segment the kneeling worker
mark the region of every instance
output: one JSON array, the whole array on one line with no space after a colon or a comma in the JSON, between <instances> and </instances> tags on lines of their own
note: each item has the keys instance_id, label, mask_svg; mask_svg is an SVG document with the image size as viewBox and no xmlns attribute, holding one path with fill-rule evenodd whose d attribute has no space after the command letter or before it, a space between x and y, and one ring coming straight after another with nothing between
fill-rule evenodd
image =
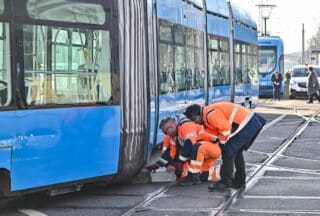
<instances>
[{"instance_id":1,"label":"kneeling worker","mask_svg":"<svg viewBox=\"0 0 320 216\"><path fill-rule=\"evenodd\" d=\"M216 144L211 142L206 141L202 141L198 142L198 134L204 133L203 126L190 121L185 115L181 114L173 118L169 117L162 120L160 124L160 127L164 134L169 135L172 137L178 137L179 159L182 163L189 161L188 175L185 181L181 182L181 185L188 185L199 184L203 181L207 181L208 179L212 181L217 181L219 177L219 165L214 165L220 157L221 153L220 147Z\"/></svg>"}]
</instances>

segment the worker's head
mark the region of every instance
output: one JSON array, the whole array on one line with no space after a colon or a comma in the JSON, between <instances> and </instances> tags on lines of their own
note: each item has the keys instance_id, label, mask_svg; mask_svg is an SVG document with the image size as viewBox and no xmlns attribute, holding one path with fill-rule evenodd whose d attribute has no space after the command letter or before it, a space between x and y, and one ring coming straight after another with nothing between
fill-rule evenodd
<instances>
[{"instance_id":1,"label":"worker's head","mask_svg":"<svg viewBox=\"0 0 320 216\"><path fill-rule=\"evenodd\" d=\"M164 119L160 122L160 126L159 127L165 135L168 135L172 137L176 137L177 135L177 126L176 119L171 117L168 117Z\"/></svg>"},{"instance_id":2,"label":"worker's head","mask_svg":"<svg viewBox=\"0 0 320 216\"><path fill-rule=\"evenodd\" d=\"M197 104L193 104L193 105L188 106L186 109L185 113L184 113L190 120L199 124L203 123L202 122L202 108L201 106Z\"/></svg>"}]
</instances>

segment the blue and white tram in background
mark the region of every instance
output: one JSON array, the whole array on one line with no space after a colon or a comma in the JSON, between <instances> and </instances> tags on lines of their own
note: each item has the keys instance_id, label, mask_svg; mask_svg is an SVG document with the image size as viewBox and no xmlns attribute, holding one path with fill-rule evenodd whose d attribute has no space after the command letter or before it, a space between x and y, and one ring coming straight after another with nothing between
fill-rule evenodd
<instances>
[{"instance_id":1,"label":"blue and white tram in background","mask_svg":"<svg viewBox=\"0 0 320 216\"><path fill-rule=\"evenodd\" d=\"M272 74L276 71L280 72L284 80L284 45L282 39L279 37L267 36L263 36L258 38L259 50L259 95L264 96L273 96L273 86L271 80ZM281 93L283 93L284 85L282 85Z\"/></svg>"},{"instance_id":2,"label":"blue and white tram in background","mask_svg":"<svg viewBox=\"0 0 320 216\"><path fill-rule=\"evenodd\" d=\"M257 36L256 25L248 14L234 4L230 14L225 0L160 0L135 1L127 0L0 0L0 121L2 126L0 132L0 197L22 194L40 190L56 191L77 190L84 183L94 181L113 181L126 180L138 173L147 161L154 146L162 140L157 130L160 118L182 112L191 103L207 104L215 101L230 100L243 104L255 104L258 94L257 49ZM234 73L230 73L230 59L234 60Z\"/></svg>"}]
</instances>

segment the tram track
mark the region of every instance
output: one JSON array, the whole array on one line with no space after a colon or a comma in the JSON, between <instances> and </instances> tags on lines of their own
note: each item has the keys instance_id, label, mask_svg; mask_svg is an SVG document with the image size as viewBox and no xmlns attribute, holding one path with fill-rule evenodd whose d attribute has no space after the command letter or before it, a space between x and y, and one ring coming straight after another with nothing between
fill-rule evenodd
<instances>
[{"instance_id":1,"label":"tram track","mask_svg":"<svg viewBox=\"0 0 320 216\"><path fill-rule=\"evenodd\" d=\"M148 195L145 199L133 207L129 209L122 214L124 216L129 216L133 215L138 212L144 211L148 211L149 209L146 205L156 199L164 195L166 191L167 191L175 184L172 183L158 189L152 193ZM228 199L216 208L209 210L214 215L223 215L229 208L246 190L240 190L236 191L233 191L230 195ZM256 168L252 175L251 175L247 181L247 186L251 184L254 185L253 181L255 176L262 172L263 167L268 166L272 161L271 159L275 157L276 155L281 154L280 150L282 149L284 144L277 149L277 151L267 157L269 158L262 163L258 168ZM262 133L275 125L283 120L291 112L291 110L284 114L283 114L270 122L262 129L261 133ZM294 140L294 134L301 134L296 132L300 130L301 126L286 140ZM307 119L303 125L303 130L308 124ZM286 146L290 144L284 145Z\"/></svg>"},{"instance_id":2,"label":"tram track","mask_svg":"<svg viewBox=\"0 0 320 216\"><path fill-rule=\"evenodd\" d=\"M308 118L304 118L304 123L291 134L281 145L274 153L268 154L268 158L260 165L255 169L246 182L247 186L245 189L239 190L232 190L230 195L229 193L227 198L221 205L216 208L210 210L212 216L220 216L224 214L238 199L240 197L249 189L254 185L264 172L265 168L269 166L272 162L278 158L281 154L305 129L308 125L314 118L317 114L319 116L320 110L313 115L313 116ZM154 200L164 195L166 191L167 191L176 183L172 183L165 186L161 187L150 194L142 201L126 211L121 215L125 216L129 216L133 215L138 212L147 211L151 210L146 205ZM283 114L270 122L264 127L261 133L265 132L267 130L283 120L287 116L293 111L291 110L284 114ZM198 209L193 209L193 211L201 211Z\"/></svg>"},{"instance_id":3,"label":"tram track","mask_svg":"<svg viewBox=\"0 0 320 216\"><path fill-rule=\"evenodd\" d=\"M276 160L281 157L283 152L293 143L295 139L301 135L306 129L311 122L315 121L316 117L320 115L320 110L315 111L311 117L304 117L304 123L297 128L275 151L273 153L269 154L267 159L255 169L247 179L246 184L246 188L232 191L228 199L221 204L217 209L218 210L211 215L214 216L223 216L232 206L235 203L251 188L256 184L259 179L264 173L267 167L268 167ZM271 122L263 129L262 133L274 125L282 120L287 114L284 114L279 117Z\"/></svg>"},{"instance_id":4,"label":"tram track","mask_svg":"<svg viewBox=\"0 0 320 216\"><path fill-rule=\"evenodd\" d=\"M137 212L145 211L150 210L144 207L146 205L153 200L163 195L169 188L175 184L174 182L164 186L163 186L148 195L147 196L144 200L140 202L133 207L129 209L122 214L122 216L129 216L133 215Z\"/></svg>"}]
</instances>

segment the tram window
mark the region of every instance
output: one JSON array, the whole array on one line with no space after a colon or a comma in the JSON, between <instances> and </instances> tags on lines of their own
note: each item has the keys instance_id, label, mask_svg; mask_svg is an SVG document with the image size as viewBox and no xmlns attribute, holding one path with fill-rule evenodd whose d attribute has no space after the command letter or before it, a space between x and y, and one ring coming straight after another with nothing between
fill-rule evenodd
<instances>
[{"instance_id":1,"label":"tram window","mask_svg":"<svg viewBox=\"0 0 320 216\"><path fill-rule=\"evenodd\" d=\"M185 53L185 48L182 46L176 46L175 51L175 76L176 80L177 90L185 90L186 86L187 78L186 80L185 59L184 55ZM188 81L189 83L189 80Z\"/></svg>"},{"instance_id":2,"label":"tram window","mask_svg":"<svg viewBox=\"0 0 320 216\"><path fill-rule=\"evenodd\" d=\"M221 84L223 85L227 85L230 84L230 79L229 66L230 68L229 61L229 43L227 39L221 39L220 42L220 68L223 81Z\"/></svg>"},{"instance_id":3,"label":"tram window","mask_svg":"<svg viewBox=\"0 0 320 216\"><path fill-rule=\"evenodd\" d=\"M276 66L276 47L268 46L261 46L263 47L259 47L259 73L264 74L271 73L269 72L273 71Z\"/></svg>"},{"instance_id":4,"label":"tram window","mask_svg":"<svg viewBox=\"0 0 320 216\"><path fill-rule=\"evenodd\" d=\"M215 86L220 85L220 80L218 76L220 72L220 66L218 54L218 40L214 38L210 38L212 39L209 39L209 49L210 47L209 56L209 86Z\"/></svg>"},{"instance_id":5,"label":"tram window","mask_svg":"<svg viewBox=\"0 0 320 216\"><path fill-rule=\"evenodd\" d=\"M203 88L204 86L204 71L203 64L204 66L203 59L204 59L203 54L203 50L201 49L195 49L195 66L194 70L196 82L195 85L196 88Z\"/></svg>"},{"instance_id":6,"label":"tram window","mask_svg":"<svg viewBox=\"0 0 320 216\"><path fill-rule=\"evenodd\" d=\"M192 46L194 46L194 34L192 29L187 29L186 32L186 38L187 42L186 40L187 45Z\"/></svg>"},{"instance_id":7,"label":"tram window","mask_svg":"<svg viewBox=\"0 0 320 216\"><path fill-rule=\"evenodd\" d=\"M230 83L229 66L229 51L228 46L229 48L228 41L225 39L221 38L217 38L211 37L209 42L210 46L210 52L209 50L210 58L209 79L209 84L210 86L214 86L225 85Z\"/></svg>"},{"instance_id":8,"label":"tram window","mask_svg":"<svg viewBox=\"0 0 320 216\"><path fill-rule=\"evenodd\" d=\"M256 56L257 49L254 45L250 45L249 48L249 54L248 61L249 59L248 68L248 75L251 82L258 82L257 62L257 54Z\"/></svg>"},{"instance_id":9,"label":"tram window","mask_svg":"<svg viewBox=\"0 0 320 216\"><path fill-rule=\"evenodd\" d=\"M187 45L186 52L186 71L187 75L186 75L188 80L186 84L186 89L192 89L196 88L196 80L194 68L195 68L194 61L195 60L194 55L194 48L192 47L188 47Z\"/></svg>"},{"instance_id":10,"label":"tram window","mask_svg":"<svg viewBox=\"0 0 320 216\"><path fill-rule=\"evenodd\" d=\"M4 0L0 0L0 14L3 14L4 10Z\"/></svg>"},{"instance_id":11,"label":"tram window","mask_svg":"<svg viewBox=\"0 0 320 216\"><path fill-rule=\"evenodd\" d=\"M212 49L216 49L217 51L218 47L218 40L216 39L209 39L209 48Z\"/></svg>"},{"instance_id":12,"label":"tram window","mask_svg":"<svg viewBox=\"0 0 320 216\"><path fill-rule=\"evenodd\" d=\"M203 36L202 32L196 31L195 34L195 47L202 48L203 46Z\"/></svg>"},{"instance_id":13,"label":"tram window","mask_svg":"<svg viewBox=\"0 0 320 216\"><path fill-rule=\"evenodd\" d=\"M175 29L175 42L180 44L184 44L185 38L185 32L184 27L180 26L177 26Z\"/></svg>"},{"instance_id":14,"label":"tram window","mask_svg":"<svg viewBox=\"0 0 320 216\"><path fill-rule=\"evenodd\" d=\"M110 32L102 30L96 30L68 28L60 28L44 26L24 25L23 31L24 35L24 56L26 95L27 103L31 105L60 104L104 103L108 102L112 97L112 88L110 63L111 59L111 51Z\"/></svg>"},{"instance_id":15,"label":"tram window","mask_svg":"<svg viewBox=\"0 0 320 216\"><path fill-rule=\"evenodd\" d=\"M246 83L250 82L249 76L248 73L248 46L244 44L242 46L242 64L241 62L242 74L243 82Z\"/></svg>"},{"instance_id":16,"label":"tram window","mask_svg":"<svg viewBox=\"0 0 320 216\"><path fill-rule=\"evenodd\" d=\"M86 3L67 0L29 0L27 4L27 8L28 14L31 18L35 19L55 21L60 21L78 23L92 24L96 24L101 25L105 23L105 19L106 17L105 12L102 6L97 4L90 3Z\"/></svg>"},{"instance_id":17,"label":"tram window","mask_svg":"<svg viewBox=\"0 0 320 216\"><path fill-rule=\"evenodd\" d=\"M204 85L204 64L203 60L204 58L203 54L204 52L204 48L200 41L203 41L203 36L204 38L203 32L198 31L193 29L186 29L186 71L188 77L192 76L191 77L191 82L188 81L187 86L186 84L186 89L195 89L202 88ZM194 46L196 45L200 46L198 47Z\"/></svg>"},{"instance_id":18,"label":"tram window","mask_svg":"<svg viewBox=\"0 0 320 216\"><path fill-rule=\"evenodd\" d=\"M160 40L167 41L173 41L172 36L172 28L167 26L160 26Z\"/></svg>"},{"instance_id":19,"label":"tram window","mask_svg":"<svg viewBox=\"0 0 320 216\"><path fill-rule=\"evenodd\" d=\"M6 106L10 103L11 97L11 84L10 65L10 45L9 28L9 24L1 22L0 23L0 107L5 106ZM3 0L0 4L3 8Z\"/></svg>"},{"instance_id":20,"label":"tram window","mask_svg":"<svg viewBox=\"0 0 320 216\"><path fill-rule=\"evenodd\" d=\"M160 57L159 61L160 67L160 89L161 93L164 93L171 92L175 91L175 75L173 69L173 47L172 45L164 44L160 44Z\"/></svg>"},{"instance_id":21,"label":"tram window","mask_svg":"<svg viewBox=\"0 0 320 216\"><path fill-rule=\"evenodd\" d=\"M241 47L240 43L236 43L235 48L235 83L238 84L242 82L242 76L241 78L242 74L241 61Z\"/></svg>"},{"instance_id":22,"label":"tram window","mask_svg":"<svg viewBox=\"0 0 320 216\"><path fill-rule=\"evenodd\" d=\"M203 88L204 86L204 70L205 72L204 65L204 49L203 45L204 33L200 31L195 31L195 68L194 68L196 76L196 88Z\"/></svg>"},{"instance_id":23,"label":"tram window","mask_svg":"<svg viewBox=\"0 0 320 216\"><path fill-rule=\"evenodd\" d=\"M223 51L222 53L221 51L220 61L221 69L221 73L223 77L223 85L229 85L230 83L230 73L229 52L225 51Z\"/></svg>"}]
</instances>

